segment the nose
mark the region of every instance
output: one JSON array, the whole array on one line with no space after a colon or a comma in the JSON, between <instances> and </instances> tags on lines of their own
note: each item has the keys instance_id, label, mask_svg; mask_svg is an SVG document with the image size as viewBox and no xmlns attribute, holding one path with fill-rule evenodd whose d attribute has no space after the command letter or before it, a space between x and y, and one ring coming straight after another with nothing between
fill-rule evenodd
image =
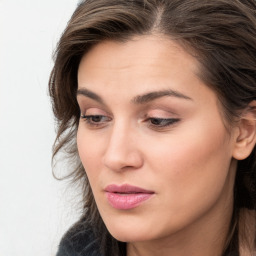
<instances>
[{"instance_id":1,"label":"nose","mask_svg":"<svg viewBox=\"0 0 256 256\"><path fill-rule=\"evenodd\" d=\"M134 131L125 127L122 130L119 126L119 129L117 128L112 129L111 134L109 138L105 153L103 157L103 164L109 169L113 171L135 170L140 168L143 164L143 160L142 153L139 149L139 142Z\"/></svg>"}]
</instances>

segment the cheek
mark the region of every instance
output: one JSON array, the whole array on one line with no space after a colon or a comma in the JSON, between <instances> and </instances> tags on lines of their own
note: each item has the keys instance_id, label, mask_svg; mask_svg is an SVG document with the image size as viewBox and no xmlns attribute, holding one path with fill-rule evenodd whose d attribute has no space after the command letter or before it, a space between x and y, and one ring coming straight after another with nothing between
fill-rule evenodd
<instances>
[{"instance_id":1,"label":"cheek","mask_svg":"<svg viewBox=\"0 0 256 256\"><path fill-rule=\"evenodd\" d=\"M231 157L231 149L227 133L222 123L213 125L210 121L208 126L202 125L196 126L190 125L174 135L164 139L156 144L154 148L147 145L150 149L150 153L148 149L148 155L155 156L152 158L148 157L148 161L151 169L158 180L158 187L164 194L167 201L175 202L177 209L190 206L196 208L201 207L205 204L211 203L211 200L215 200L221 193L227 178Z\"/></svg>"},{"instance_id":2,"label":"cheek","mask_svg":"<svg viewBox=\"0 0 256 256\"><path fill-rule=\"evenodd\" d=\"M102 138L102 136L91 136L90 133L81 127L78 128L77 137L77 144L79 156L84 167L90 183L92 183L94 180L98 176L98 172L103 168L100 168L101 164L102 148L103 143L105 143L100 139L96 139L98 138Z\"/></svg>"},{"instance_id":3,"label":"cheek","mask_svg":"<svg viewBox=\"0 0 256 256\"><path fill-rule=\"evenodd\" d=\"M119 214L109 207L100 193L102 182L110 177L116 177L114 172L107 172L102 163L102 158L107 147L108 135L100 132L98 134L86 132L82 129L78 129L77 142L80 158L85 169L95 197L100 212L109 230L120 239L120 234L124 234L125 240L131 239L129 234L133 234L132 239L135 239L133 230L139 229L138 236L138 240L167 234L171 232L175 232L192 223L211 209L216 203L223 193L228 174L230 159L231 161L231 149L227 133L222 123L213 122L208 119L206 125L196 119L194 123L189 123L167 134L158 135L155 133L138 133L136 147L143 157L144 161L143 167L135 172L128 173L129 181L134 181L138 184L149 186L152 190L156 191L156 198L149 205L137 210L134 215ZM119 223L125 223L123 226Z\"/></svg>"}]
</instances>

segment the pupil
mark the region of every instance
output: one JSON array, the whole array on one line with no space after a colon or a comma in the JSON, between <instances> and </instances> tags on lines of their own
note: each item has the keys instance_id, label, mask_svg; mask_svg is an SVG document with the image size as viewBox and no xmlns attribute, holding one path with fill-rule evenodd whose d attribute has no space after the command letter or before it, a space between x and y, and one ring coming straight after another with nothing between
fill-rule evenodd
<instances>
[{"instance_id":1,"label":"pupil","mask_svg":"<svg viewBox=\"0 0 256 256\"><path fill-rule=\"evenodd\" d=\"M92 120L95 122L97 122L101 121L101 116L94 116Z\"/></svg>"},{"instance_id":2,"label":"pupil","mask_svg":"<svg viewBox=\"0 0 256 256\"><path fill-rule=\"evenodd\" d=\"M152 124L157 125L161 124L161 120L159 119L152 119L151 122Z\"/></svg>"}]
</instances>

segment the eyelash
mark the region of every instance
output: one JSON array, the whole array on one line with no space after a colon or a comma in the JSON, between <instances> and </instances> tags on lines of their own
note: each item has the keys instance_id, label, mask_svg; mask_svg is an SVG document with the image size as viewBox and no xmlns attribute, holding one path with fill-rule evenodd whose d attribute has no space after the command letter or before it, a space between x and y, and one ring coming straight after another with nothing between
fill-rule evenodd
<instances>
[{"instance_id":1,"label":"eyelash","mask_svg":"<svg viewBox=\"0 0 256 256\"><path fill-rule=\"evenodd\" d=\"M150 128L157 129L165 128L171 126L180 121L180 119L176 118L163 118L147 117L144 122L145 122L149 123L147 124ZM101 127L108 122L112 120L112 119L106 116L102 115L81 115L81 119L86 122L86 124L93 128L96 128ZM103 122L102 120L103 118Z\"/></svg>"},{"instance_id":2,"label":"eyelash","mask_svg":"<svg viewBox=\"0 0 256 256\"><path fill-rule=\"evenodd\" d=\"M107 121L111 121L111 118L107 117L108 116L98 115L81 115L81 119L87 123L85 124L87 124L92 127L98 127L104 125L104 123L109 122ZM105 121L104 122L100 121L103 119L105 119ZM92 119L96 119L95 121ZM98 119L101 119L97 121L96 121Z\"/></svg>"},{"instance_id":3,"label":"eyelash","mask_svg":"<svg viewBox=\"0 0 256 256\"><path fill-rule=\"evenodd\" d=\"M179 121L181 120L177 118L158 118L150 117L145 120L146 121L148 122L148 126L153 128L158 129L165 128L173 125Z\"/></svg>"}]
</instances>

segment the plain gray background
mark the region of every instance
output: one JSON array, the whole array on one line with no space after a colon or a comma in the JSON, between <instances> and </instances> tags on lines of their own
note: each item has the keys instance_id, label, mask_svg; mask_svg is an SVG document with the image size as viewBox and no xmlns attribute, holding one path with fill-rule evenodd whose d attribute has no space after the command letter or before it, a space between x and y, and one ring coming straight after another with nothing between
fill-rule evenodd
<instances>
[{"instance_id":1,"label":"plain gray background","mask_svg":"<svg viewBox=\"0 0 256 256\"><path fill-rule=\"evenodd\" d=\"M51 162L51 147L55 137L53 116L51 110L50 101L47 91L48 77L53 64L51 56L59 37L77 4L77 0L0 0L0 256L51 256L55 255L60 238L67 229L77 219L77 211L73 208L72 193L67 188L67 183L57 181L52 177Z\"/></svg>"}]
</instances>

